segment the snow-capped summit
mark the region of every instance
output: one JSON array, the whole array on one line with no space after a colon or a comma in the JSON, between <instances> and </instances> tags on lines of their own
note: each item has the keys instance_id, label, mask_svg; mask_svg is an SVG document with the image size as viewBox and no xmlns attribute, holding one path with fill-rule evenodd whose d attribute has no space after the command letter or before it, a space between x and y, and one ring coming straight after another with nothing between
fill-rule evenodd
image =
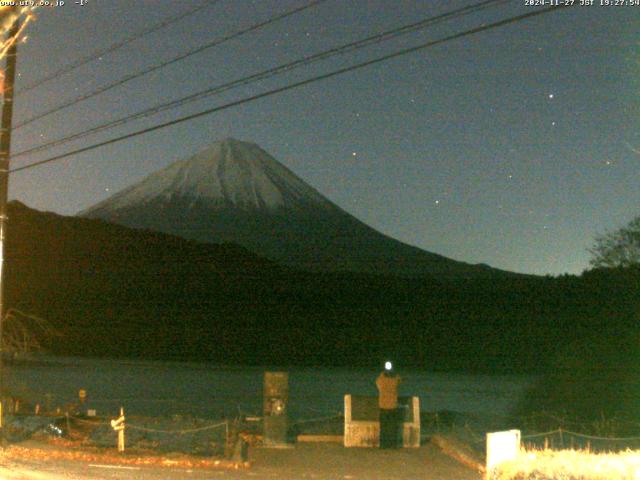
<instances>
[{"instance_id":1,"label":"snow-capped summit","mask_svg":"<svg viewBox=\"0 0 640 480\"><path fill-rule=\"evenodd\" d=\"M229 138L218 142L190 158L176 162L79 214L86 217L97 218L131 227L150 229L209 243L233 242L282 264L317 271L347 271L414 276L433 275L453 278L495 275L497 271L486 266L465 264L404 244L369 227L327 199L255 144Z\"/></svg>"},{"instance_id":2,"label":"snow-capped summit","mask_svg":"<svg viewBox=\"0 0 640 480\"><path fill-rule=\"evenodd\" d=\"M319 208L334 208L333 204L255 144L227 138L210 146L190 158L176 162L162 170L152 174L141 182L111 197L81 214L89 216L104 209L114 211L127 208L135 204L156 201L168 202L181 200L193 204L204 203L213 208L231 207L247 211L265 211L272 212L298 210L312 207Z\"/></svg>"}]
</instances>

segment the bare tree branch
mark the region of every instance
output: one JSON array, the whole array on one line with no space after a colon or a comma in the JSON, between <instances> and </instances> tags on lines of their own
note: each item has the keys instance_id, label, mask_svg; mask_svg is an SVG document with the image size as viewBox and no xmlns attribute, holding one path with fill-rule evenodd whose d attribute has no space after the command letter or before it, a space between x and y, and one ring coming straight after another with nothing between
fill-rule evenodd
<instances>
[{"instance_id":1,"label":"bare tree branch","mask_svg":"<svg viewBox=\"0 0 640 480\"><path fill-rule=\"evenodd\" d=\"M3 351L9 354L22 354L42 349L41 341L56 336L60 336L60 334L47 320L32 314L26 313L12 307L6 312L2 342L3 342Z\"/></svg>"}]
</instances>

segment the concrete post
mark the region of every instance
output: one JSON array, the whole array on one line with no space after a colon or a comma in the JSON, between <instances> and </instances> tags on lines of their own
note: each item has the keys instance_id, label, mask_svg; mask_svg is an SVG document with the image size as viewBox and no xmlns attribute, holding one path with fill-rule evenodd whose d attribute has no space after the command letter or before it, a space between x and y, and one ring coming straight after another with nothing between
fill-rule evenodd
<instances>
[{"instance_id":1,"label":"concrete post","mask_svg":"<svg viewBox=\"0 0 640 480\"><path fill-rule=\"evenodd\" d=\"M509 431L486 433L486 472L487 478L491 478L492 471L503 462L515 460L520 451L521 439L521 434L520 430L509 430Z\"/></svg>"},{"instance_id":2,"label":"concrete post","mask_svg":"<svg viewBox=\"0 0 640 480\"><path fill-rule=\"evenodd\" d=\"M264 379L263 427L264 439L264 445L267 447L279 447L287 445L288 413L288 372L265 372Z\"/></svg>"}]
</instances>

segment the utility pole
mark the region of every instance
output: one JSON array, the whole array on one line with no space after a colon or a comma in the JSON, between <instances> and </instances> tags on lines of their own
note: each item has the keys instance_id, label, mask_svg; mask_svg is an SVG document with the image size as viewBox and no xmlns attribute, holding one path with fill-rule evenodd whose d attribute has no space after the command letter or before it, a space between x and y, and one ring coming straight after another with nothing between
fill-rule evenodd
<instances>
[{"instance_id":1,"label":"utility pole","mask_svg":"<svg viewBox=\"0 0 640 480\"><path fill-rule=\"evenodd\" d=\"M7 41L14 41L7 52L3 86L3 97L2 114L0 128L0 436L3 444L5 439L5 431L3 419L4 415L4 350L3 346L4 342L3 331L5 315L4 294L5 289L4 246L6 235L9 172L14 90L17 50L17 37L21 23L18 16L8 33Z\"/></svg>"}]
</instances>

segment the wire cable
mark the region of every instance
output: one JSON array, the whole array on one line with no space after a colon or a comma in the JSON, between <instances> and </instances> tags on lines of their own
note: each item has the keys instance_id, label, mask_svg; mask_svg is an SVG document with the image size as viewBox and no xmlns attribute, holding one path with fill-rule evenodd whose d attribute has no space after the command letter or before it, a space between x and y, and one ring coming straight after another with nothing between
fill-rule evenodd
<instances>
[{"instance_id":1,"label":"wire cable","mask_svg":"<svg viewBox=\"0 0 640 480\"><path fill-rule=\"evenodd\" d=\"M563 429L559 429L559 433L564 433L578 437L594 440L613 441L636 441L640 440L640 437L608 437L596 436L578 433Z\"/></svg>"},{"instance_id":2,"label":"wire cable","mask_svg":"<svg viewBox=\"0 0 640 480\"><path fill-rule=\"evenodd\" d=\"M48 110L35 115L17 124L12 130L16 130L25 126L33 122L106 92L124 84L153 72L174 64L206 50L222 44L259 29L316 6L328 0L315 0L307 4L290 10L244 29L199 46L173 58L151 66L135 73L127 75L116 81L98 88L90 92L77 97L52 108Z\"/></svg>"},{"instance_id":3,"label":"wire cable","mask_svg":"<svg viewBox=\"0 0 640 480\"><path fill-rule=\"evenodd\" d=\"M522 440L535 438L546 437L551 435L560 433L563 430L559 429L541 433L539 433L526 435L522 435L521 438Z\"/></svg>"},{"instance_id":4,"label":"wire cable","mask_svg":"<svg viewBox=\"0 0 640 480\"><path fill-rule=\"evenodd\" d=\"M14 173L33 168L112 144L205 116L240 105L277 94L363 68L428 48L481 32L519 22L526 19L566 8L570 5L560 5L546 8L519 15L481 26L439 39L401 50L370 60L353 65L274 89L202 111L127 134L38 161L24 166L11 169L8 173Z\"/></svg>"},{"instance_id":5,"label":"wire cable","mask_svg":"<svg viewBox=\"0 0 640 480\"><path fill-rule=\"evenodd\" d=\"M16 96L32 90L56 78L72 71L105 55L115 52L126 45L135 41L141 38L171 25L206 8L219 2L221 0L205 0L205 2L178 15L166 19L161 22L113 44L101 50L95 51L68 64L63 66L56 71L31 84L17 91Z\"/></svg>"},{"instance_id":6,"label":"wire cable","mask_svg":"<svg viewBox=\"0 0 640 480\"><path fill-rule=\"evenodd\" d=\"M483 2L458 9L436 16L380 33L290 62L227 83L221 84L170 102L157 105L146 109L65 137L60 138L13 154L12 158L16 158L26 155L39 152L113 128L175 108L212 96L216 95L237 87L251 84L334 56L351 52L355 50L386 41L404 34L410 33L447 20L479 11L483 9L505 3L511 0L487 0ZM13 129L20 128L20 124Z\"/></svg>"},{"instance_id":7,"label":"wire cable","mask_svg":"<svg viewBox=\"0 0 640 480\"><path fill-rule=\"evenodd\" d=\"M149 428L136 425L133 425L129 423L126 424L126 428L129 429L143 431L153 433L158 433L173 434L182 435L190 433L194 433L203 431L207 430L216 429L227 426L227 422L220 422L220 423L208 425L206 426L187 429L171 430Z\"/></svg>"},{"instance_id":8,"label":"wire cable","mask_svg":"<svg viewBox=\"0 0 640 480\"><path fill-rule=\"evenodd\" d=\"M195 433L208 430L216 429L227 426L227 422L225 421L200 427L196 427L187 429L175 429L171 430L165 429L156 429L137 425L126 422L125 427L127 429L142 431L152 433L158 433L182 435L190 433ZM112 426L110 422L97 420L87 420L75 417L69 417L74 421L82 424Z\"/></svg>"}]
</instances>

